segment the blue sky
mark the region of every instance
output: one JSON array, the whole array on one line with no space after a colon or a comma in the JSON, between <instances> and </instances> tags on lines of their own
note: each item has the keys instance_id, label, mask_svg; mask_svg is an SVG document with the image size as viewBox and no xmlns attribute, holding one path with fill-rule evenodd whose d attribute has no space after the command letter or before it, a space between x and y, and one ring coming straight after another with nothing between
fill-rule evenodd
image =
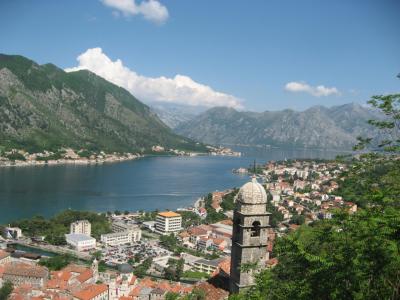
<instances>
[{"instance_id":1,"label":"blue sky","mask_svg":"<svg viewBox=\"0 0 400 300\"><path fill-rule=\"evenodd\" d=\"M365 103L372 94L400 92L400 80L395 77L400 71L400 1L392 0L357 1L343 0L332 1L316 0L271 1L263 0L242 1L208 0L197 1L185 0L110 0L28 1L0 1L0 53L21 54L41 63L51 62L63 68L88 68L102 76L128 89L139 98L147 102L154 100L205 106L225 105L259 111L289 108L302 110L314 105L334 105L351 102ZM76 58L84 53L80 60Z\"/></svg>"}]
</instances>

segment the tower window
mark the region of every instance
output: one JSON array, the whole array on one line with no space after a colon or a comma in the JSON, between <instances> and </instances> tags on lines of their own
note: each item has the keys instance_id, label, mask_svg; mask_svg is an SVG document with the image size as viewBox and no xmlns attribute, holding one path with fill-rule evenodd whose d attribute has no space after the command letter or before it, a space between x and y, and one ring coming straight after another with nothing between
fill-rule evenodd
<instances>
[{"instance_id":1,"label":"tower window","mask_svg":"<svg viewBox=\"0 0 400 300\"><path fill-rule=\"evenodd\" d=\"M261 227L260 229L261 223L258 221L254 221L252 224L251 233L251 237L255 237L260 236Z\"/></svg>"}]
</instances>

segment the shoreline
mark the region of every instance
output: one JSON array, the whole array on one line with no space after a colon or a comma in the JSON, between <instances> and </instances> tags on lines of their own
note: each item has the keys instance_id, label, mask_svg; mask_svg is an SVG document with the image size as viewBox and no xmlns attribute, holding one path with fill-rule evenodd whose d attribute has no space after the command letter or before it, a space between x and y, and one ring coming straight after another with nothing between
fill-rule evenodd
<instances>
[{"instance_id":1,"label":"shoreline","mask_svg":"<svg viewBox=\"0 0 400 300\"><path fill-rule=\"evenodd\" d=\"M190 153L192 152L184 154L172 154L168 153L164 154L158 153L160 154L130 154L127 156L112 156L111 158L99 159L100 158L92 159L87 159L83 158L79 159L69 159L49 160L47 161L41 160L21 161L23 160L9 161L0 161L0 168L27 167L59 166L73 165L80 166L98 165L105 164L110 164L123 162L130 161L142 158L151 157L180 157L178 156L192 157L203 156L201 157L210 156L218 156L237 157L241 157L238 155L223 154L209 153Z\"/></svg>"},{"instance_id":2,"label":"shoreline","mask_svg":"<svg viewBox=\"0 0 400 300\"><path fill-rule=\"evenodd\" d=\"M37 160L27 161L20 161L18 160L14 161L0 162L0 168L27 167L35 167L52 166L75 165L79 166L92 165L104 164L109 163L115 163L129 161L138 159L144 157L143 155L132 155L128 156L125 156L108 158L104 159L65 159L42 161Z\"/></svg>"}]
</instances>

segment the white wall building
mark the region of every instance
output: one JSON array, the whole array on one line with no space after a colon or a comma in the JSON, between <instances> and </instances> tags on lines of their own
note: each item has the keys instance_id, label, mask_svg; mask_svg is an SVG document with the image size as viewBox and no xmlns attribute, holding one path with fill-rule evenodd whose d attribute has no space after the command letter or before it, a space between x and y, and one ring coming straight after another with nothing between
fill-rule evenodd
<instances>
[{"instance_id":1,"label":"white wall building","mask_svg":"<svg viewBox=\"0 0 400 300\"><path fill-rule=\"evenodd\" d=\"M18 239L20 238L24 235L22 235L22 230L20 228L16 227L5 227L4 232L5 239L6 238Z\"/></svg>"},{"instance_id":2,"label":"white wall building","mask_svg":"<svg viewBox=\"0 0 400 300\"><path fill-rule=\"evenodd\" d=\"M159 212L156 218L155 231L160 234L165 235L166 235L179 232L182 228L182 218L180 214L174 212L168 211L164 212Z\"/></svg>"},{"instance_id":3,"label":"white wall building","mask_svg":"<svg viewBox=\"0 0 400 300\"><path fill-rule=\"evenodd\" d=\"M155 231L155 223L157 222L153 221L146 221L142 223L143 227L144 227L149 230L153 232Z\"/></svg>"},{"instance_id":4,"label":"white wall building","mask_svg":"<svg viewBox=\"0 0 400 300\"><path fill-rule=\"evenodd\" d=\"M91 223L87 220L80 220L70 224L70 234L81 234L89 236L91 235Z\"/></svg>"},{"instance_id":5,"label":"white wall building","mask_svg":"<svg viewBox=\"0 0 400 300\"><path fill-rule=\"evenodd\" d=\"M101 237L101 242L109 246L116 246L126 244L132 244L132 243L140 241L141 237L141 230L138 228L132 228L132 229L124 231L117 232L106 234L102 234Z\"/></svg>"},{"instance_id":6,"label":"white wall building","mask_svg":"<svg viewBox=\"0 0 400 300\"><path fill-rule=\"evenodd\" d=\"M67 234L65 235L67 243L75 248L76 250L81 251L85 251L96 248L96 239L91 237L84 234Z\"/></svg>"}]
</instances>

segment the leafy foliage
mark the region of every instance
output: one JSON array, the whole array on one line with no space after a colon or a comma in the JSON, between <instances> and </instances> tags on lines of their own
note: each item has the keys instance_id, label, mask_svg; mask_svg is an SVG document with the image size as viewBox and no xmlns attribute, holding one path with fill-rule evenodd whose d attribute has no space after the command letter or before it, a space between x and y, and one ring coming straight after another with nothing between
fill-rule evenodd
<instances>
[{"instance_id":1,"label":"leafy foliage","mask_svg":"<svg viewBox=\"0 0 400 300\"><path fill-rule=\"evenodd\" d=\"M109 152L149 152L153 145L162 145L168 149L172 148L193 151L206 151L205 146L175 134L146 106L124 89L113 84L87 70L67 73L51 64L40 65L22 56L4 55L0 54L0 70L4 69L12 84L7 87L5 95L0 97L0 136L1 146L7 149L15 148L27 150L31 152L40 152L44 150L54 151L63 147L70 147L76 149L84 148L93 151L103 150Z\"/></svg>"},{"instance_id":2,"label":"leafy foliage","mask_svg":"<svg viewBox=\"0 0 400 300\"><path fill-rule=\"evenodd\" d=\"M0 289L0 300L5 300L9 299L9 297L13 290L13 284L9 281L5 281L7 282L4 282L2 287Z\"/></svg>"},{"instance_id":3,"label":"leafy foliage","mask_svg":"<svg viewBox=\"0 0 400 300\"><path fill-rule=\"evenodd\" d=\"M214 208L210 205L212 205L212 195L210 192L205 198L205 208L207 212L207 216L205 220L206 223L215 223L223 220L227 218L226 217L222 212L216 212Z\"/></svg>"},{"instance_id":4,"label":"leafy foliage","mask_svg":"<svg viewBox=\"0 0 400 300\"><path fill-rule=\"evenodd\" d=\"M346 211L336 210L333 219L314 222L311 226L304 226L284 237L277 240L274 250L279 262L274 268L262 271L257 277L257 285L240 294L232 296L231 299L400 299L400 291L400 161L398 156L369 153L353 161L350 170L342 175L338 192L347 200L353 201L361 207L357 213L351 215ZM371 121L370 123L387 133L387 129L398 130L400 116L399 105L400 95L374 96L370 102L375 107L383 111L389 118L384 121ZM392 140L380 144L385 152L398 152L398 140L395 132L391 132ZM368 138L363 138L361 147L372 141Z\"/></svg>"},{"instance_id":5,"label":"leafy foliage","mask_svg":"<svg viewBox=\"0 0 400 300\"><path fill-rule=\"evenodd\" d=\"M367 102L375 108L383 112L386 117L384 120L378 120L372 119L368 121L368 123L379 129L381 133L380 137L384 137L379 139L368 137L358 137L359 144L355 146L356 150L364 149L366 145L370 144L375 140L378 147L385 151L390 152L400 152L400 94L394 94L390 95L377 95L373 97Z\"/></svg>"},{"instance_id":6,"label":"leafy foliage","mask_svg":"<svg viewBox=\"0 0 400 300\"><path fill-rule=\"evenodd\" d=\"M44 258L40 260L39 264L46 267L50 270L53 271L57 271L62 269L65 267L75 259L69 255L65 254L62 255L58 255L53 257L48 258Z\"/></svg>"},{"instance_id":7,"label":"leafy foliage","mask_svg":"<svg viewBox=\"0 0 400 300\"><path fill-rule=\"evenodd\" d=\"M46 219L41 216L36 216L30 219L25 219L13 222L12 225L21 228L25 235L32 237L39 236L45 236L45 240L50 243L56 245L62 245L66 244L65 238L65 234L69 233L70 224L78 220L87 220L91 223L92 231L92 236L99 240L100 235L102 234L111 232L111 225L107 217L103 214L99 214L91 212L68 210L66 210L49 219Z\"/></svg>"},{"instance_id":8,"label":"leafy foliage","mask_svg":"<svg viewBox=\"0 0 400 300\"><path fill-rule=\"evenodd\" d=\"M187 228L191 226L195 226L201 224L201 220L202 221L199 215L193 212L189 211L182 211L178 213L182 216L182 226L183 228Z\"/></svg>"},{"instance_id":9,"label":"leafy foliage","mask_svg":"<svg viewBox=\"0 0 400 300\"><path fill-rule=\"evenodd\" d=\"M138 266L134 269L134 274L138 277L142 278L144 277L151 266L152 264L152 260L154 260L150 257L148 257Z\"/></svg>"},{"instance_id":10,"label":"leafy foliage","mask_svg":"<svg viewBox=\"0 0 400 300\"><path fill-rule=\"evenodd\" d=\"M182 259L174 259L170 258L168 261L167 266L164 270L164 275L166 279L170 280L179 281L182 276L183 272L184 264L184 260Z\"/></svg>"},{"instance_id":11,"label":"leafy foliage","mask_svg":"<svg viewBox=\"0 0 400 300\"><path fill-rule=\"evenodd\" d=\"M400 212L392 207L385 208L375 207L353 215L343 213L331 220L320 221L312 227L303 226L297 231L283 238L278 240L274 250L279 260L279 264L274 269L262 271L257 280L257 286L244 293L242 297L254 299L305 299L395 299L399 297L400 279L400 257L398 251L400 244L398 237L400 230Z\"/></svg>"}]
</instances>

